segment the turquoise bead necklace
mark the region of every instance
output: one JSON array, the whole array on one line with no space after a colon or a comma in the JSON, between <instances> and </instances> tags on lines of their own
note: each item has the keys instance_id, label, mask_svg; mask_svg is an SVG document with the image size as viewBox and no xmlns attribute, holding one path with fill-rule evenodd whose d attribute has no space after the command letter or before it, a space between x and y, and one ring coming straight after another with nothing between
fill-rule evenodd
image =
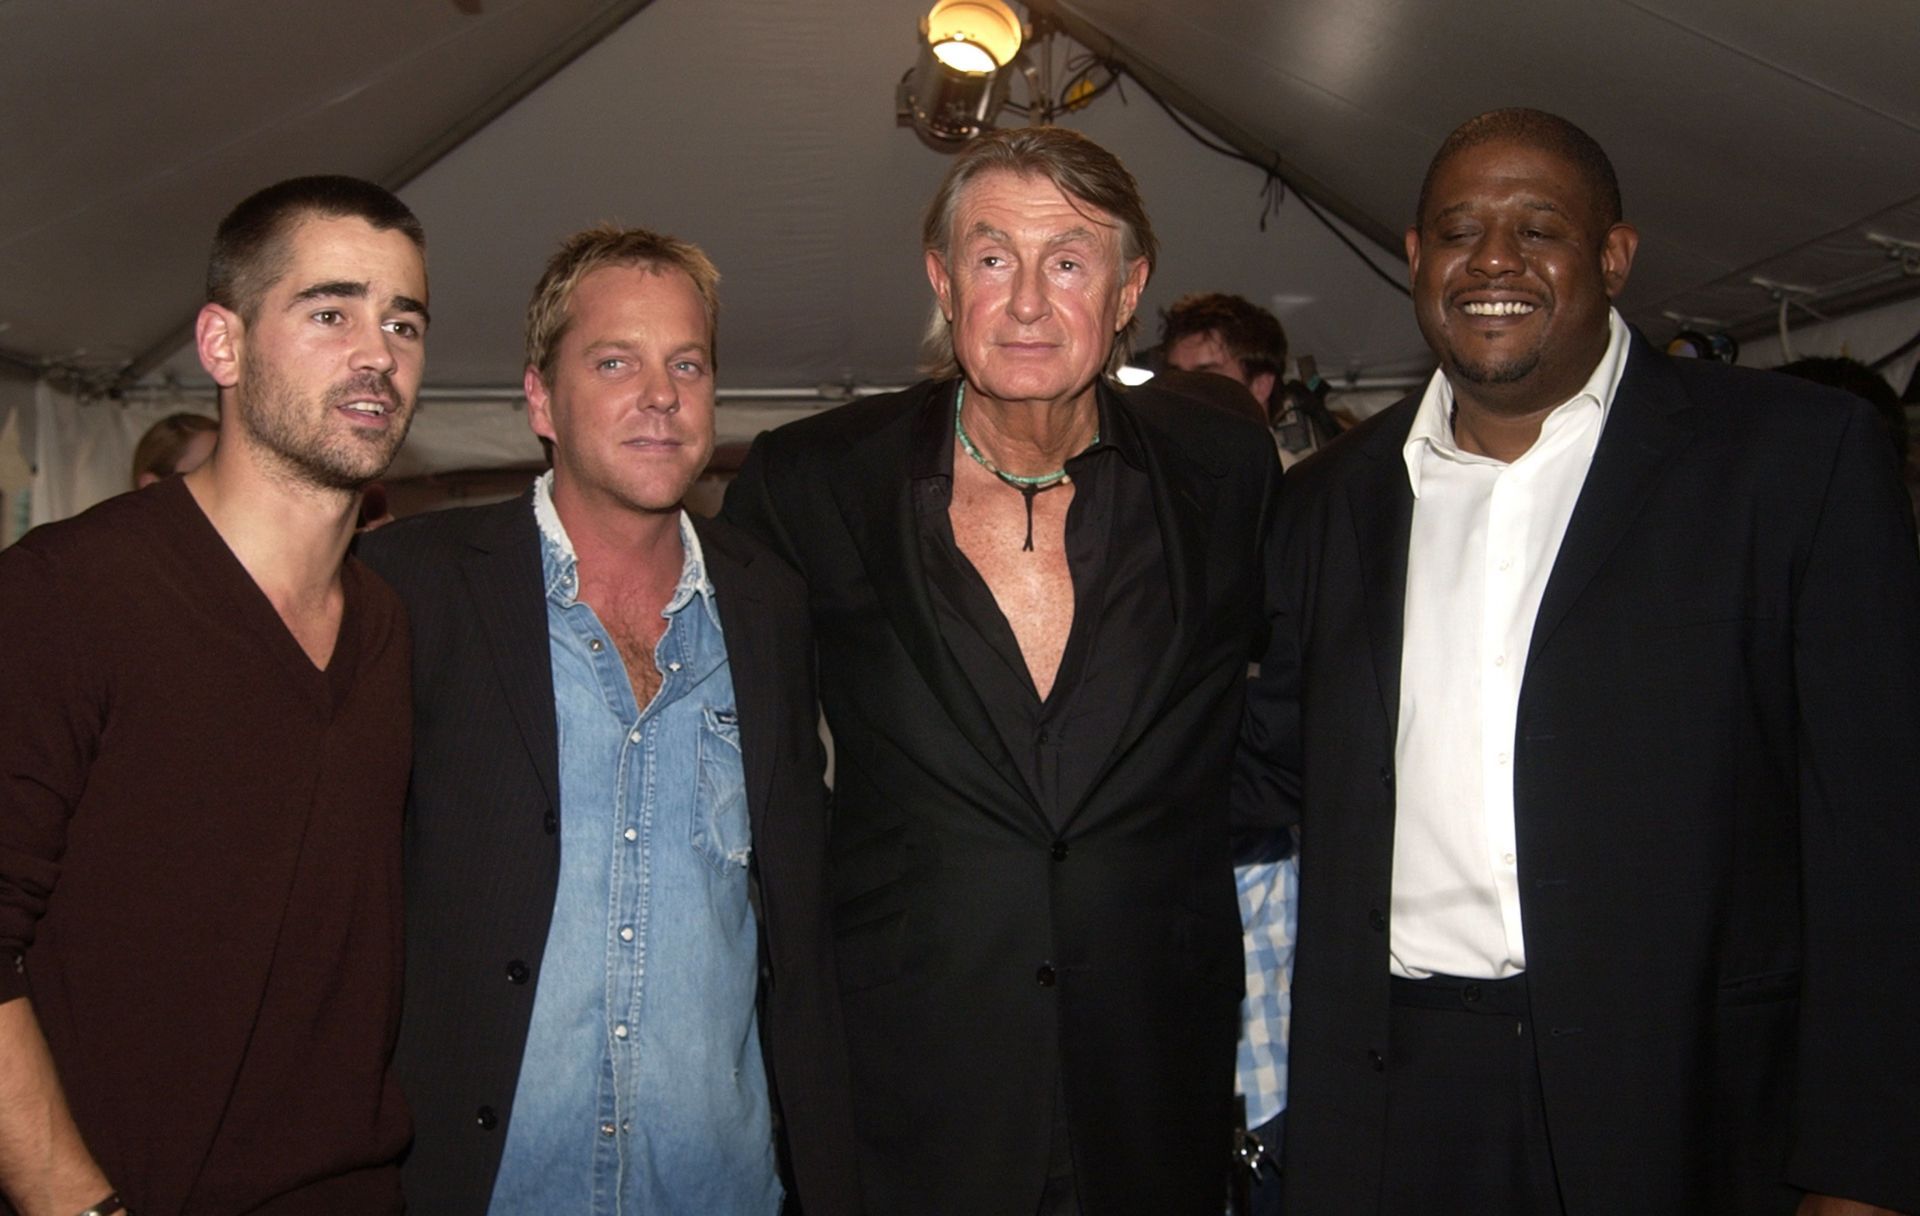
<instances>
[{"instance_id":1,"label":"turquoise bead necklace","mask_svg":"<svg viewBox=\"0 0 1920 1216\"><path fill-rule=\"evenodd\" d=\"M977 448L965 430L962 418L965 388L964 381L957 392L954 423L955 435L963 450L971 459L1007 485L1019 491L1026 501L1027 530L1023 551L1033 551L1033 499L1040 493L1071 482L1071 477L1064 467L1050 472L1031 476L1006 473ZM1097 425L1088 449L1100 442Z\"/></svg>"}]
</instances>

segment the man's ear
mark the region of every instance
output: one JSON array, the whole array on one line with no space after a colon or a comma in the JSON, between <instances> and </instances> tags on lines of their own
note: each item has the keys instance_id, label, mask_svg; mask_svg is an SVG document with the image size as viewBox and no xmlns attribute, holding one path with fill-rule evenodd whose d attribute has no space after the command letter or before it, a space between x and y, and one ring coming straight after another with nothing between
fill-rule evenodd
<instances>
[{"instance_id":1,"label":"man's ear","mask_svg":"<svg viewBox=\"0 0 1920 1216\"><path fill-rule=\"evenodd\" d=\"M215 383L222 389L232 389L237 385L246 335L245 322L236 312L216 303L206 303L196 317L194 332L196 350L200 363Z\"/></svg>"},{"instance_id":2,"label":"man's ear","mask_svg":"<svg viewBox=\"0 0 1920 1216\"><path fill-rule=\"evenodd\" d=\"M1601 250L1601 264L1602 274L1609 298L1616 298L1625 287L1637 248L1639 235L1634 226L1621 222L1613 224L1603 238Z\"/></svg>"},{"instance_id":3,"label":"man's ear","mask_svg":"<svg viewBox=\"0 0 1920 1216\"><path fill-rule=\"evenodd\" d=\"M1140 297L1149 278L1150 268L1145 257L1134 258L1129 266L1121 288L1120 307L1116 317L1115 333L1122 331L1135 315Z\"/></svg>"},{"instance_id":4,"label":"man's ear","mask_svg":"<svg viewBox=\"0 0 1920 1216\"><path fill-rule=\"evenodd\" d=\"M938 251L929 249L925 253L925 269L943 317L951 324L954 317L952 302L952 281L942 257Z\"/></svg>"},{"instance_id":5,"label":"man's ear","mask_svg":"<svg viewBox=\"0 0 1920 1216\"><path fill-rule=\"evenodd\" d=\"M530 428L536 436L549 441L556 441L551 416L551 395L537 368L529 364L523 372L523 388L528 408L527 412Z\"/></svg>"},{"instance_id":6,"label":"man's ear","mask_svg":"<svg viewBox=\"0 0 1920 1216\"><path fill-rule=\"evenodd\" d=\"M1409 271L1408 280L1411 287L1418 273L1420 250L1420 231L1418 226L1411 226L1406 230L1404 238Z\"/></svg>"}]
</instances>

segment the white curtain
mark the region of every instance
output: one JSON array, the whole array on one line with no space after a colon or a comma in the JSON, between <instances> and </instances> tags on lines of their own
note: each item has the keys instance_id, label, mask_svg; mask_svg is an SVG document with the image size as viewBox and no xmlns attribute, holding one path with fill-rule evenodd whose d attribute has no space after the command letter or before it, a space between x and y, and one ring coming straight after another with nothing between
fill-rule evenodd
<instances>
[{"instance_id":1,"label":"white curtain","mask_svg":"<svg viewBox=\"0 0 1920 1216\"><path fill-rule=\"evenodd\" d=\"M35 387L35 447L31 521L35 525L69 517L130 488L133 450L148 427L170 414L180 412L214 415L211 400L190 395L151 398L125 404L111 401L84 401L43 381Z\"/></svg>"}]
</instances>

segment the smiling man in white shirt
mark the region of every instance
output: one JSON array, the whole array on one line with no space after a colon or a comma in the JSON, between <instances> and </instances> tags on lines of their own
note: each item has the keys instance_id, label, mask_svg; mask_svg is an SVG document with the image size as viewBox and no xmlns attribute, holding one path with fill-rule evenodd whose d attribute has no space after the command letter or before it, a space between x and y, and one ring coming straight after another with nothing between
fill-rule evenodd
<instances>
[{"instance_id":1,"label":"smiling man in white shirt","mask_svg":"<svg viewBox=\"0 0 1920 1216\"><path fill-rule=\"evenodd\" d=\"M1920 574L1911 526L1870 410L1778 377L1665 358L1613 310L1638 248L1606 153L1570 122L1532 110L1482 114L1452 134L1432 162L1407 244L1418 321L1441 366L1428 385L1289 477L1270 567L1273 643L1250 699L1255 738L1299 779L1303 867L1286 1157L1288 1213L1830 1213L1920 1209L1907 1149L1920 1140L1920 1055L1906 1024L1920 995L1920 966L1907 925L1920 866L1910 827L1920 765Z\"/></svg>"}]
</instances>

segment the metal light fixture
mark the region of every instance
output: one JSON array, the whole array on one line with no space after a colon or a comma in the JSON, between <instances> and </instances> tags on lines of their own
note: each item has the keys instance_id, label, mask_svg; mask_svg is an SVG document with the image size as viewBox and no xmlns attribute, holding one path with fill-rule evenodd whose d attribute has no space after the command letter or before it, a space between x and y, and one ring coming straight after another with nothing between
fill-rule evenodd
<instances>
[{"instance_id":1,"label":"metal light fixture","mask_svg":"<svg viewBox=\"0 0 1920 1216\"><path fill-rule=\"evenodd\" d=\"M952 147L992 128L992 117L1006 98L1009 66L1021 49L1024 33L1019 17L1001 0L939 0L921 23L921 47L918 62L901 81L896 99L899 122L911 126L935 146Z\"/></svg>"}]
</instances>

